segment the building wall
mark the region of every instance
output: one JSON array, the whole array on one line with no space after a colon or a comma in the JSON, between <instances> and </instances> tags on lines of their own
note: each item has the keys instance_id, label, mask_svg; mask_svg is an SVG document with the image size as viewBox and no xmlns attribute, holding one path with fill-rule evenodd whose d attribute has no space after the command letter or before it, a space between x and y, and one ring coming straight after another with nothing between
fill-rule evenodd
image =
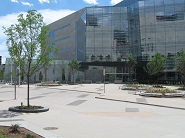
<instances>
[{"instance_id":1,"label":"building wall","mask_svg":"<svg viewBox=\"0 0 185 138\"><path fill-rule=\"evenodd\" d=\"M124 7L89 7L91 8L87 8L86 19L86 62L101 61L106 61L109 55L110 61L117 61L117 60L122 58L126 58L126 54L129 50L128 35L128 26L126 8ZM91 57L94 56L94 58Z\"/></svg>"},{"instance_id":2,"label":"building wall","mask_svg":"<svg viewBox=\"0 0 185 138\"><path fill-rule=\"evenodd\" d=\"M175 62L176 56L181 49L185 49L184 45L185 41L184 37L185 31L185 0L123 0L123 1L114 6L98 6L88 7L81 10L49 25L51 31L66 25L71 24L68 26L59 30L53 37L49 38L49 42L54 42L64 36L71 36L65 40L57 41L55 45L59 50L58 59L62 59L67 60L76 59L83 62L105 62L110 61L114 62L121 61L123 62L127 60L127 54L130 53L140 61L149 61L157 51L166 58L166 67L165 72L175 72ZM120 70L124 73L125 71L124 66L121 70L116 67L116 69L112 70L114 74Z\"/></svg>"},{"instance_id":3,"label":"building wall","mask_svg":"<svg viewBox=\"0 0 185 138\"><path fill-rule=\"evenodd\" d=\"M48 45L52 45L56 47L58 50L57 59L69 60L76 59L77 59L76 46L75 40L76 38L76 23L80 18L81 14L83 13L84 9L81 10L76 12L53 23L47 26L49 27L48 36L49 36L47 40ZM50 55L52 58L53 54L53 53L51 53Z\"/></svg>"},{"instance_id":4,"label":"building wall","mask_svg":"<svg viewBox=\"0 0 185 138\"><path fill-rule=\"evenodd\" d=\"M139 4L140 22L141 42L142 56L147 56L149 59L157 52L161 53L165 58L166 56L166 71L173 70L175 70L175 58L177 54L181 49L185 49L185 44L184 46L185 41L184 37L185 33L185 26L184 28L185 20L185 5L184 0L146 0L144 1L140 1Z\"/></svg>"},{"instance_id":5,"label":"building wall","mask_svg":"<svg viewBox=\"0 0 185 138\"><path fill-rule=\"evenodd\" d=\"M39 70L34 74L30 77L30 82L33 83L37 83L43 81L56 81L65 82L69 82L73 80L71 73L70 68L68 65L68 63L71 61L63 60L54 60L47 66L46 66ZM14 82L15 77L12 74L11 76L11 72L15 73L15 68L13 63L11 59L10 58L6 58L6 64L0 66L0 70L3 69L4 71L5 76L4 77L5 82L8 83ZM76 71L74 77L76 82L77 81L83 81L84 79L84 73L80 71ZM21 72L20 71L21 77L21 82L26 82L27 80L26 76L21 74L23 73ZM39 77L40 72L42 74L43 78L41 81ZM65 80L62 75L63 73L65 77ZM17 72L18 74L18 70L17 68ZM33 63L34 65L34 60ZM18 78L17 79L18 81Z\"/></svg>"}]
</instances>

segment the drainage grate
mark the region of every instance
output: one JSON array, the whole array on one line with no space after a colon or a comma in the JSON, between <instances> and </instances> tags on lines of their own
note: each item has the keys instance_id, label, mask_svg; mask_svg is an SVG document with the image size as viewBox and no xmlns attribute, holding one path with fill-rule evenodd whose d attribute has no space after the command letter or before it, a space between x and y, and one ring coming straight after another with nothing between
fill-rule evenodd
<instances>
[{"instance_id":1,"label":"drainage grate","mask_svg":"<svg viewBox=\"0 0 185 138\"><path fill-rule=\"evenodd\" d=\"M57 130L59 128L55 127L46 127L42 129L46 130Z\"/></svg>"}]
</instances>

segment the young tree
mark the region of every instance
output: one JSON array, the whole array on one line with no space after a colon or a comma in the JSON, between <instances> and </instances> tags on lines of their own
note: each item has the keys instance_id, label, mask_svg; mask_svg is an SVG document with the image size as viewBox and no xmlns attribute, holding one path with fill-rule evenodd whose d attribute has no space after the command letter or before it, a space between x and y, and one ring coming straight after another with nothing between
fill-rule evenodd
<instances>
[{"instance_id":1,"label":"young tree","mask_svg":"<svg viewBox=\"0 0 185 138\"><path fill-rule=\"evenodd\" d=\"M131 55L133 54L129 54L127 55L128 59L127 64L128 67L129 79L131 79L131 76L136 73L136 68L137 60Z\"/></svg>"},{"instance_id":2,"label":"young tree","mask_svg":"<svg viewBox=\"0 0 185 138\"><path fill-rule=\"evenodd\" d=\"M39 81L42 81L43 79L43 75L41 71L40 70L39 77Z\"/></svg>"},{"instance_id":3,"label":"young tree","mask_svg":"<svg viewBox=\"0 0 185 138\"><path fill-rule=\"evenodd\" d=\"M144 70L150 75L156 75L156 82L158 86L158 79L159 73L163 71L165 63L165 58L160 55L160 53L156 53L152 59L150 60L146 66L145 68L144 66Z\"/></svg>"},{"instance_id":4,"label":"young tree","mask_svg":"<svg viewBox=\"0 0 185 138\"><path fill-rule=\"evenodd\" d=\"M0 70L0 80L3 80L4 78L4 74L3 70Z\"/></svg>"},{"instance_id":5,"label":"young tree","mask_svg":"<svg viewBox=\"0 0 185 138\"><path fill-rule=\"evenodd\" d=\"M28 83L27 92L27 104L28 108L30 105L29 101L29 97L30 93L29 92L30 78L36 71L40 70L43 66L47 64L54 59L49 56L49 54L53 53L54 54L58 51L56 51L53 46L47 46L46 44L46 40L48 27L44 24L43 20L43 16L41 14L34 10L29 10L26 15L20 14L17 18L17 22L16 24L12 24L9 28L4 28L4 32L7 36L7 44L9 53L15 65L20 67L21 71L24 73L27 78L27 85Z\"/></svg>"},{"instance_id":6,"label":"young tree","mask_svg":"<svg viewBox=\"0 0 185 138\"><path fill-rule=\"evenodd\" d=\"M71 71L73 78L73 83L75 83L74 75L76 71L80 66L79 62L75 60L71 60L73 61L69 62L69 64L68 64L71 70Z\"/></svg>"},{"instance_id":7,"label":"young tree","mask_svg":"<svg viewBox=\"0 0 185 138\"><path fill-rule=\"evenodd\" d=\"M60 75L60 76L62 79L62 81L65 81L65 72L66 64L64 60L63 59L60 63L58 71L59 71Z\"/></svg>"},{"instance_id":8,"label":"young tree","mask_svg":"<svg viewBox=\"0 0 185 138\"><path fill-rule=\"evenodd\" d=\"M176 69L181 76L182 76L183 80L184 88L185 86L185 51L182 49L177 56L176 63Z\"/></svg>"}]
</instances>

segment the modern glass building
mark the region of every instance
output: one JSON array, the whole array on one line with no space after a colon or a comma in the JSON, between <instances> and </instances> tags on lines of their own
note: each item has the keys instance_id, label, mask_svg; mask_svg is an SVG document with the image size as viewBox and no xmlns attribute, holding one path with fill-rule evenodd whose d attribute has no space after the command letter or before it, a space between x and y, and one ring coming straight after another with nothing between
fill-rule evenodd
<instances>
[{"instance_id":1,"label":"modern glass building","mask_svg":"<svg viewBox=\"0 0 185 138\"><path fill-rule=\"evenodd\" d=\"M95 81L101 80L102 75L92 77L89 73L93 71L93 68L97 75L99 73L105 68L107 73L117 73L117 75L108 75L107 78L110 82L118 78L126 81L128 77L127 74L128 70L125 65L128 53L131 53L138 61L138 63L149 61L156 52L161 53L166 59L165 75L160 79L171 80L177 80L178 76L175 72L175 60L176 56L180 50L185 48L185 0L123 0L123 1L113 6L105 6L101 7L97 6L91 7L87 7L76 12L49 25L50 30L49 31L48 43L53 45L59 49L57 57L59 59L68 60L75 59L83 63L82 65L86 66L85 70L87 78ZM139 79L145 79L140 74Z\"/></svg>"}]
</instances>

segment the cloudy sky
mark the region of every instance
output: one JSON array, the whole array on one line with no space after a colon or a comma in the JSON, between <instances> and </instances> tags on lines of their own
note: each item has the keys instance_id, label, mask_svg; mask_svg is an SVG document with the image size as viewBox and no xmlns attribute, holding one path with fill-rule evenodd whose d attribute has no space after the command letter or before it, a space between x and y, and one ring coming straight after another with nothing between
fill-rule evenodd
<instances>
[{"instance_id":1,"label":"cloudy sky","mask_svg":"<svg viewBox=\"0 0 185 138\"><path fill-rule=\"evenodd\" d=\"M24 13L28 10L36 10L41 13L44 17L44 22L47 24L51 23L72 13L85 7L89 7L94 5L101 6L110 6L118 3L122 0L0 0L0 30L1 28L0 35L0 56L2 56L2 63L5 63L5 59L9 57L10 57L7 50L6 41L6 37L3 32L2 27L8 27L12 24L16 23L17 17L20 13Z\"/></svg>"}]
</instances>

